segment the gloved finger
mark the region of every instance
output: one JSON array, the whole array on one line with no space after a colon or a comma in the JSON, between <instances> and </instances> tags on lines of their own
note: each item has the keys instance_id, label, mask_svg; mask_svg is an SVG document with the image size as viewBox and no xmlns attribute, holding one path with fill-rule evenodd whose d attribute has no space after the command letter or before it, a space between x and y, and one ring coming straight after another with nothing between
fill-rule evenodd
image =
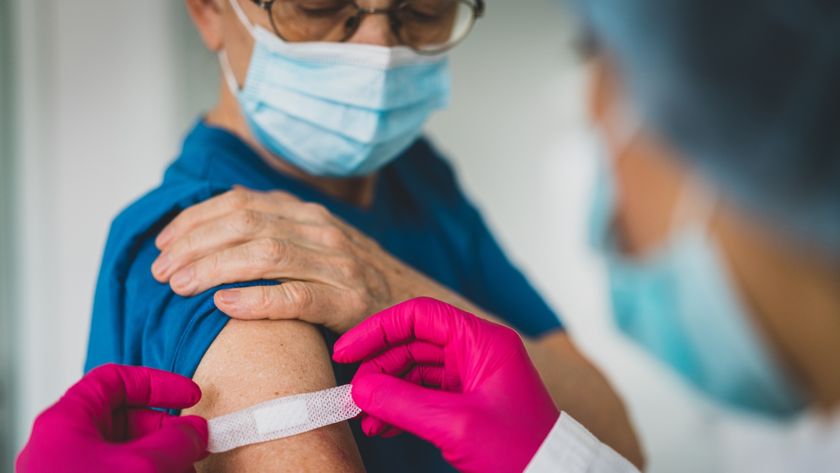
<instances>
[{"instance_id":1,"label":"gloved finger","mask_svg":"<svg viewBox=\"0 0 840 473\"><path fill-rule=\"evenodd\" d=\"M414 365L401 377L408 382L420 386L435 388L440 388L444 377L444 369L442 366L426 365ZM375 416L365 415L361 422L362 431L368 436L380 436L384 438L394 437L402 432L402 430L388 424ZM377 369L364 370L365 366L371 366L367 362L357 371L357 376L363 377L369 374L373 374L377 373Z\"/></svg>"},{"instance_id":2,"label":"gloved finger","mask_svg":"<svg viewBox=\"0 0 840 473\"><path fill-rule=\"evenodd\" d=\"M155 471L184 471L190 469L195 462L199 461L207 456L208 434L207 421L201 417L193 416L167 418L160 429L144 436L128 444L130 449L148 457L155 466Z\"/></svg>"},{"instance_id":3,"label":"gloved finger","mask_svg":"<svg viewBox=\"0 0 840 473\"><path fill-rule=\"evenodd\" d=\"M189 297L223 284L260 280L279 280L314 281L327 280L336 273L335 268L330 266L322 251L317 251L294 241L275 238L261 238L208 255L182 268L171 276L169 283L173 291L182 296Z\"/></svg>"},{"instance_id":4,"label":"gloved finger","mask_svg":"<svg viewBox=\"0 0 840 473\"><path fill-rule=\"evenodd\" d=\"M15 462L15 472L20 472L33 471L29 467L31 460L31 449L29 441L24 448L19 454Z\"/></svg>"},{"instance_id":5,"label":"gloved finger","mask_svg":"<svg viewBox=\"0 0 840 473\"><path fill-rule=\"evenodd\" d=\"M380 419L373 416L367 415L361 419L360 425L362 431L366 436L371 437L379 436L389 428L389 425Z\"/></svg>"},{"instance_id":6,"label":"gloved finger","mask_svg":"<svg viewBox=\"0 0 840 473\"><path fill-rule=\"evenodd\" d=\"M406 375L405 379L413 383L421 386L439 389L444 388L445 370L443 366L429 365L417 365L412 367L410 372Z\"/></svg>"},{"instance_id":7,"label":"gloved finger","mask_svg":"<svg viewBox=\"0 0 840 473\"><path fill-rule=\"evenodd\" d=\"M343 363L357 362L393 347L413 340L417 340L441 346L445 346L453 333L463 332L462 327L470 317L475 317L448 304L429 298L416 298L385 310L369 318L342 336L334 346L334 360Z\"/></svg>"},{"instance_id":8,"label":"gloved finger","mask_svg":"<svg viewBox=\"0 0 840 473\"><path fill-rule=\"evenodd\" d=\"M361 420L360 425L361 429L364 434L369 437L376 437L391 438L400 434L404 432L403 431L373 416L366 416Z\"/></svg>"},{"instance_id":9,"label":"gloved finger","mask_svg":"<svg viewBox=\"0 0 840 473\"><path fill-rule=\"evenodd\" d=\"M100 427L99 431L103 438L111 442L124 442L141 436L159 429L163 423L164 419L170 415L165 412L143 408L137 408L121 407L112 411L110 423Z\"/></svg>"},{"instance_id":10,"label":"gloved finger","mask_svg":"<svg viewBox=\"0 0 840 473\"><path fill-rule=\"evenodd\" d=\"M160 430L167 420L178 417L169 414L165 412L142 408L131 408L126 410L125 415L125 439L128 440L138 438Z\"/></svg>"},{"instance_id":11,"label":"gloved finger","mask_svg":"<svg viewBox=\"0 0 840 473\"><path fill-rule=\"evenodd\" d=\"M439 346L424 342L413 341L402 345L395 346L365 361L360 368L363 372L376 372L398 376L403 375L416 365L420 364L427 365L444 365L444 350Z\"/></svg>"},{"instance_id":12,"label":"gloved finger","mask_svg":"<svg viewBox=\"0 0 840 473\"><path fill-rule=\"evenodd\" d=\"M354 377L363 378L372 374L388 374L395 376L402 377L405 381L415 384L419 386L423 386L422 371L414 369L416 365L411 366L404 372L400 371L399 373L391 372L382 372L373 363L365 362L359 368ZM363 413L363 417L360 424L363 432L369 437L380 436L384 436L390 431L395 434L402 431L373 416Z\"/></svg>"},{"instance_id":13,"label":"gloved finger","mask_svg":"<svg viewBox=\"0 0 840 473\"><path fill-rule=\"evenodd\" d=\"M388 424L364 412L363 412L360 424L363 432L370 437L378 436L385 432L388 428ZM364 378L371 375L383 374L379 368L369 363L363 363L357 370L354 376L354 380L357 378ZM402 373L397 374L393 373L383 373L395 376L400 376ZM410 382L415 382L412 380L406 380Z\"/></svg>"},{"instance_id":14,"label":"gloved finger","mask_svg":"<svg viewBox=\"0 0 840 473\"><path fill-rule=\"evenodd\" d=\"M201 398L200 388L190 379L170 372L149 368L108 364L94 369L68 391L56 407L69 409L84 412L93 418L104 419L111 415L112 411L125 406L182 409L195 405Z\"/></svg>"},{"instance_id":15,"label":"gloved finger","mask_svg":"<svg viewBox=\"0 0 840 473\"><path fill-rule=\"evenodd\" d=\"M280 191L267 193L255 191L238 186L231 190L185 209L168 224L157 237L155 243L158 249L165 250L175 241L194 228L201 224L239 210L249 209L273 213L276 208L288 203L299 203L298 199L290 194Z\"/></svg>"},{"instance_id":16,"label":"gloved finger","mask_svg":"<svg viewBox=\"0 0 840 473\"><path fill-rule=\"evenodd\" d=\"M395 437L403 433L403 431L399 429L397 429L393 427L388 427L385 431L380 434L380 437L386 439Z\"/></svg>"},{"instance_id":17,"label":"gloved finger","mask_svg":"<svg viewBox=\"0 0 840 473\"><path fill-rule=\"evenodd\" d=\"M382 422L401 430L407 431L435 444L439 443L441 439L447 437L447 431L460 403L460 395L423 388L404 380L390 376L373 374L354 380L352 394L357 405L372 418L377 418Z\"/></svg>"}]
</instances>

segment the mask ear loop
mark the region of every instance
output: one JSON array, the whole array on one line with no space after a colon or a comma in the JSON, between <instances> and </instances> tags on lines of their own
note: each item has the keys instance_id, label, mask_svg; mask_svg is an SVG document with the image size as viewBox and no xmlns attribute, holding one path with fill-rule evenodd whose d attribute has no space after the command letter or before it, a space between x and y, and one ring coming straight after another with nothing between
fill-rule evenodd
<instances>
[{"instance_id":1,"label":"mask ear loop","mask_svg":"<svg viewBox=\"0 0 840 473\"><path fill-rule=\"evenodd\" d=\"M218 58L224 79L228 87L233 95L236 96L240 93L241 89L231 67L227 54L225 50L221 50L218 54Z\"/></svg>"},{"instance_id":2,"label":"mask ear loop","mask_svg":"<svg viewBox=\"0 0 840 473\"><path fill-rule=\"evenodd\" d=\"M239 3L239 0L229 0L229 4L230 3L234 12L242 24L248 31L252 37L256 37L256 28L244 11Z\"/></svg>"},{"instance_id":3,"label":"mask ear loop","mask_svg":"<svg viewBox=\"0 0 840 473\"><path fill-rule=\"evenodd\" d=\"M226 51L223 49L218 53L218 57L225 82L230 90L235 96L239 94L241 88L232 70ZM248 32L252 38L256 38L256 28L247 16L239 3L239 0L228 0L231 6L238 19Z\"/></svg>"}]
</instances>

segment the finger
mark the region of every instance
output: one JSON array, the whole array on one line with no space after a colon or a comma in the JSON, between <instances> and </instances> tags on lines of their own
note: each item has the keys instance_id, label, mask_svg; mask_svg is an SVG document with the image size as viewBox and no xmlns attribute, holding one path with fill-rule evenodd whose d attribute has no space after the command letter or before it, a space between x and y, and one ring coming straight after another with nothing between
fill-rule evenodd
<instances>
[{"instance_id":1,"label":"finger","mask_svg":"<svg viewBox=\"0 0 840 473\"><path fill-rule=\"evenodd\" d=\"M239 210L249 209L274 214L280 216L286 215L291 218L296 216L303 221L307 216L305 210L307 205L291 194L282 191L264 192L253 191L242 187L236 187L230 191L190 207L183 211L164 228L156 239L156 246L163 251L174 241L185 233L200 224Z\"/></svg>"},{"instance_id":2,"label":"finger","mask_svg":"<svg viewBox=\"0 0 840 473\"><path fill-rule=\"evenodd\" d=\"M444 388L445 370L443 366L429 365L418 365L411 368L411 370L403 377L408 381L421 386L438 389Z\"/></svg>"},{"instance_id":3,"label":"finger","mask_svg":"<svg viewBox=\"0 0 840 473\"><path fill-rule=\"evenodd\" d=\"M159 282L166 283L173 274L188 265L202 258L256 239L269 237L282 240L294 240L311 242L312 247L318 241L317 234L323 230L319 227L302 224L276 216L248 209L242 209L199 224L194 228L187 231L169 244L167 249L161 253L152 265L152 273Z\"/></svg>"},{"instance_id":4,"label":"finger","mask_svg":"<svg viewBox=\"0 0 840 473\"><path fill-rule=\"evenodd\" d=\"M306 280L320 280L331 276L335 269L327 267L325 255L291 241L271 238L261 238L235 247L229 248L200 259L175 273L170 280L170 285L174 292L182 296L192 296L214 287L228 283L262 280L279 280L283 279Z\"/></svg>"},{"instance_id":5,"label":"finger","mask_svg":"<svg viewBox=\"0 0 840 473\"><path fill-rule=\"evenodd\" d=\"M184 417L173 417L164 421L164 425L158 430L128 444L132 451L143 455L151 461L155 467L155 471L183 471L189 469L195 462L199 461L207 456L208 428L206 420L196 416L186 416Z\"/></svg>"},{"instance_id":6,"label":"finger","mask_svg":"<svg viewBox=\"0 0 840 473\"><path fill-rule=\"evenodd\" d=\"M185 209L177 216L161 231L156 240L156 246L162 250L186 232L200 224L239 210L249 209L256 210L263 209L267 211L282 204L300 202L297 198L290 194L281 191L269 192L260 192L237 186L231 190Z\"/></svg>"},{"instance_id":7,"label":"finger","mask_svg":"<svg viewBox=\"0 0 840 473\"><path fill-rule=\"evenodd\" d=\"M359 368L359 373L369 373L373 372L395 376L402 376L417 365L443 365L445 360L443 349L439 346L424 342L414 341L403 345L398 345L366 360Z\"/></svg>"},{"instance_id":8,"label":"finger","mask_svg":"<svg viewBox=\"0 0 840 473\"><path fill-rule=\"evenodd\" d=\"M462 326L474 316L445 303L429 298L419 298L408 301L385 310L369 318L341 337L336 343L334 349L334 360L344 363L357 362L389 348L415 339L445 347L451 333L463 330Z\"/></svg>"},{"instance_id":9,"label":"finger","mask_svg":"<svg viewBox=\"0 0 840 473\"><path fill-rule=\"evenodd\" d=\"M125 406L141 407L150 406L163 408L182 409L195 405L201 399L201 390L192 380L176 374L151 368L107 364L93 370L78 383L71 388L59 404L68 403L85 410L98 418L108 415L117 408Z\"/></svg>"},{"instance_id":10,"label":"finger","mask_svg":"<svg viewBox=\"0 0 840 473\"><path fill-rule=\"evenodd\" d=\"M368 415L363 418L360 425L362 431L366 436L371 437L382 436L391 426L380 419Z\"/></svg>"},{"instance_id":11,"label":"finger","mask_svg":"<svg viewBox=\"0 0 840 473\"><path fill-rule=\"evenodd\" d=\"M367 414L398 429L412 433L437 445L447 434L453 415L457 413L460 403L461 395L433 390L421 387L407 381L386 375L370 375L354 379L352 394L355 403Z\"/></svg>"},{"instance_id":12,"label":"finger","mask_svg":"<svg viewBox=\"0 0 840 473\"><path fill-rule=\"evenodd\" d=\"M135 439L152 433L160 430L166 420L175 417L165 412L142 408L128 408L125 414L125 433L124 440Z\"/></svg>"},{"instance_id":13,"label":"finger","mask_svg":"<svg viewBox=\"0 0 840 473\"><path fill-rule=\"evenodd\" d=\"M374 417L368 416L362 420L361 425L362 432L369 437L393 438L403 433L404 431L388 424Z\"/></svg>"},{"instance_id":14,"label":"finger","mask_svg":"<svg viewBox=\"0 0 840 473\"><path fill-rule=\"evenodd\" d=\"M217 291L214 298L217 308L230 317L242 320L287 320L296 319L319 325L326 325L326 315L339 312L340 295L326 286L317 283L297 281L287 281L277 286L258 286Z\"/></svg>"},{"instance_id":15,"label":"finger","mask_svg":"<svg viewBox=\"0 0 840 473\"><path fill-rule=\"evenodd\" d=\"M403 433L403 431L394 427L390 426L384 430L380 435L380 437L386 439L395 437Z\"/></svg>"},{"instance_id":16,"label":"finger","mask_svg":"<svg viewBox=\"0 0 840 473\"><path fill-rule=\"evenodd\" d=\"M416 385L436 388L440 388L442 383L444 369L440 366L417 365L409 369L407 373L402 376L405 381ZM369 437L380 436L384 438L394 437L402 432L402 430L388 424L382 420L373 416L365 415L361 422L362 431ZM361 367L356 376L363 377L371 373L364 373L365 365L371 366L367 363Z\"/></svg>"},{"instance_id":17,"label":"finger","mask_svg":"<svg viewBox=\"0 0 840 473\"><path fill-rule=\"evenodd\" d=\"M408 382L421 386L423 385L420 370L414 370L414 365L408 364L406 368L396 364L395 369L384 370L372 362L364 362L358 369L353 379L362 379L370 375L385 374L402 378ZM363 414L361 425L363 431L368 437L382 436L393 427L374 416Z\"/></svg>"}]
</instances>

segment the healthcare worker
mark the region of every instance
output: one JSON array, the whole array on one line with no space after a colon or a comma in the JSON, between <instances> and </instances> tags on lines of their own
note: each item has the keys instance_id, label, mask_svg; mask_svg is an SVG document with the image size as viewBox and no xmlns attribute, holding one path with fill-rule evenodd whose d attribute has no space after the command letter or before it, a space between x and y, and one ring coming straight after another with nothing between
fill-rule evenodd
<instances>
[{"instance_id":1,"label":"healthcare worker","mask_svg":"<svg viewBox=\"0 0 840 473\"><path fill-rule=\"evenodd\" d=\"M825 2L794 0L729 2L720 0L581 0L573 3L588 30L586 45L592 56L591 110L606 151L591 212L593 242L605 252L613 312L619 328L710 398L777 423L789 431L787 443L734 452L721 459L723 471L790 472L832 472L840 470L840 228L840 7ZM523 471L622 472L636 469L586 431L585 427L550 402L518 340L509 332L440 302L421 299L391 309L348 332L336 345L335 359L345 362L366 360L353 381L354 397L367 416L362 425L367 434L391 435L400 429L420 435L441 448L446 459L462 471Z\"/></svg>"},{"instance_id":2,"label":"healthcare worker","mask_svg":"<svg viewBox=\"0 0 840 473\"><path fill-rule=\"evenodd\" d=\"M92 371L74 386L54 405L42 413L35 422L30 439L18 458L15 469L19 473L75 472L96 473L128 472L137 473L182 473L194 470L193 464L207 456L208 432L207 421L197 416L172 416L148 407L181 409L195 405L202 395L199 387L189 379L175 374L148 368L113 365L104 365Z\"/></svg>"}]
</instances>

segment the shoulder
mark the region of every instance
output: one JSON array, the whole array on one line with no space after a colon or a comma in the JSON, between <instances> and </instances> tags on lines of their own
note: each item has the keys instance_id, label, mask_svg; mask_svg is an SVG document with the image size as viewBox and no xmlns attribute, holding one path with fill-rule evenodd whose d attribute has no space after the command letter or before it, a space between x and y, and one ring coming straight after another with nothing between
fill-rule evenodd
<instances>
[{"instance_id":1,"label":"shoulder","mask_svg":"<svg viewBox=\"0 0 840 473\"><path fill-rule=\"evenodd\" d=\"M212 295L203 295L193 298L180 298L171 291L168 286L157 282L151 274L151 264L159 253L153 242L160 230L182 209L213 196L214 189L200 182L185 183L162 186L148 193L123 210L112 223L101 265L95 295L86 369L108 362L138 364L171 370L188 375L196 367L187 362L182 366L176 366L176 355L182 344L181 337L188 333L209 337L222 328L224 319L212 304Z\"/></svg>"},{"instance_id":2,"label":"shoulder","mask_svg":"<svg viewBox=\"0 0 840 473\"><path fill-rule=\"evenodd\" d=\"M448 159L442 154L428 138L424 137L414 143L394 165L394 170L404 185L414 192L432 199L436 202L452 205L466 204L466 198L459 183L455 169Z\"/></svg>"}]
</instances>

